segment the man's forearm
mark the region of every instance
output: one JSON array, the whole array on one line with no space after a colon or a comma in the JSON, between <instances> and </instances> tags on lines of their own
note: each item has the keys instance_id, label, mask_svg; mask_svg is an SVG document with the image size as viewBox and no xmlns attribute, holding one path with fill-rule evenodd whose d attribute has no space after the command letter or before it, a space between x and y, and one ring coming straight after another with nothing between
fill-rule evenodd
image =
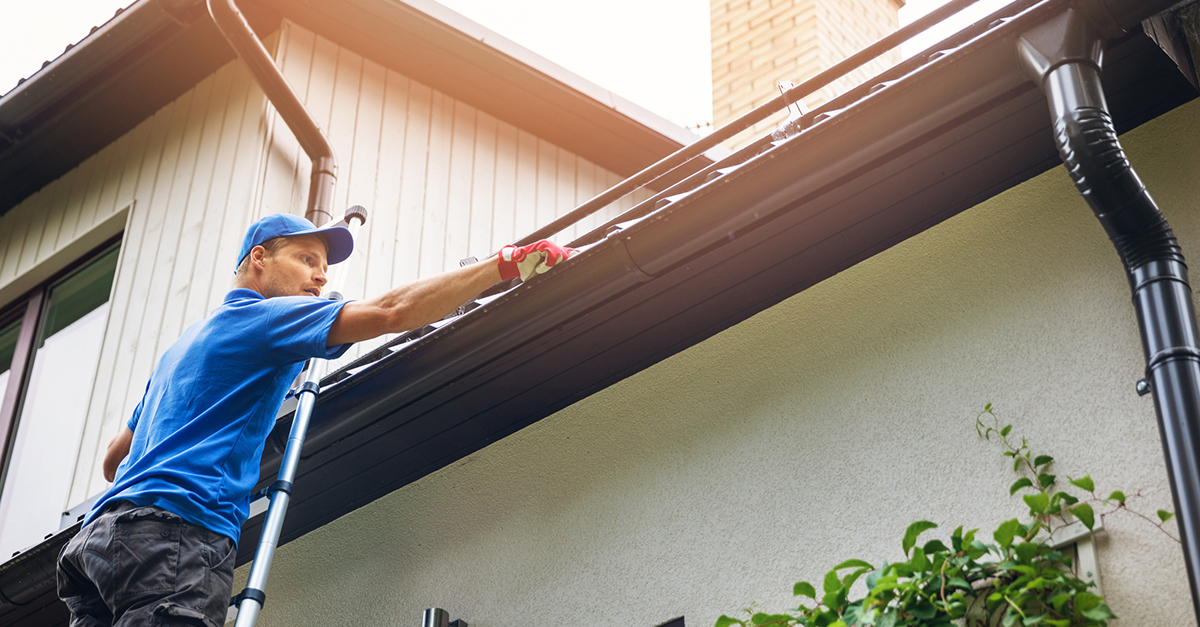
<instances>
[{"instance_id":1,"label":"man's forearm","mask_svg":"<svg viewBox=\"0 0 1200 627\"><path fill-rule=\"evenodd\" d=\"M431 277L424 278L392 290L379 297L381 306L395 313L388 332L396 333L415 329L443 318L461 305L501 280L495 257Z\"/></svg>"},{"instance_id":2,"label":"man's forearm","mask_svg":"<svg viewBox=\"0 0 1200 627\"><path fill-rule=\"evenodd\" d=\"M379 296L362 301L347 303L331 328L327 344L331 346L367 340L388 333L398 333L419 328L442 318L478 294L501 280L495 256L483 261L397 287Z\"/></svg>"},{"instance_id":3,"label":"man's forearm","mask_svg":"<svg viewBox=\"0 0 1200 627\"><path fill-rule=\"evenodd\" d=\"M102 461L102 474L106 481L110 482L114 480L116 471L120 464L127 456L131 447L133 432L126 426L115 436L110 441L106 449L105 455Z\"/></svg>"}]
</instances>

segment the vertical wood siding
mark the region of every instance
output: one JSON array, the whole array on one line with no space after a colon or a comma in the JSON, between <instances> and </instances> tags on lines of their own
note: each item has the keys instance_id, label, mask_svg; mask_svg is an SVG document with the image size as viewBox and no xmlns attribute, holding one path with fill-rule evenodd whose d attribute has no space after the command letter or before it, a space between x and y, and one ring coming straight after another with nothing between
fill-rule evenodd
<instances>
[{"instance_id":1,"label":"vertical wood siding","mask_svg":"<svg viewBox=\"0 0 1200 627\"><path fill-rule=\"evenodd\" d=\"M0 307L8 306L22 280L28 281L53 255L76 254L82 237L129 209L119 266L88 413L82 429L72 490L65 510L106 488L98 468L107 442L127 421L161 352L189 325L205 317L231 287L236 253L247 225L272 212L303 213L311 164L292 134L238 62L227 65L107 147L0 218ZM376 294L392 286L450 269L467 256L484 257L619 181L619 177L576 155L362 57L287 21L268 41L284 73L332 141L340 163L335 209L358 203L370 208L370 222L360 235L351 274L343 290L350 298ZM646 197L641 193L557 237L565 242ZM338 364L344 364L389 338L384 338L355 347Z\"/></svg>"},{"instance_id":2,"label":"vertical wood siding","mask_svg":"<svg viewBox=\"0 0 1200 627\"><path fill-rule=\"evenodd\" d=\"M576 155L358 55L286 20L281 30L277 58L284 73L333 144L340 165L334 211L359 203L370 209L370 220L359 237L357 252L343 290L350 298L375 294L397 284L457 267L460 260L472 256L483 258L620 181L620 177ZM271 114L261 196L256 199L255 216L278 211L303 212L310 163L283 122ZM562 233L557 239L565 242L649 196L642 192ZM337 362L343 365L388 339L362 343Z\"/></svg>"}]
</instances>

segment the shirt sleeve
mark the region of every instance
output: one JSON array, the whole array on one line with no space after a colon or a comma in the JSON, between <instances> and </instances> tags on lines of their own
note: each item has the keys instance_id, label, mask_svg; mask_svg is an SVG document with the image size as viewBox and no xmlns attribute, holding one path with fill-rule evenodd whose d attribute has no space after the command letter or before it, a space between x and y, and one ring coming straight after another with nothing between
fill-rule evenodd
<instances>
[{"instance_id":1,"label":"shirt sleeve","mask_svg":"<svg viewBox=\"0 0 1200 627\"><path fill-rule=\"evenodd\" d=\"M142 398L135 408L127 424L130 431L134 431L139 421L145 399L145 394L149 391L151 382L148 381Z\"/></svg>"},{"instance_id":2,"label":"shirt sleeve","mask_svg":"<svg viewBox=\"0 0 1200 627\"><path fill-rule=\"evenodd\" d=\"M282 360L294 362L316 357L330 359L338 358L349 349L351 344L326 347L329 331L341 310L349 301L334 301L320 298L288 296L266 299L272 309L265 332L265 339L268 349Z\"/></svg>"}]
</instances>

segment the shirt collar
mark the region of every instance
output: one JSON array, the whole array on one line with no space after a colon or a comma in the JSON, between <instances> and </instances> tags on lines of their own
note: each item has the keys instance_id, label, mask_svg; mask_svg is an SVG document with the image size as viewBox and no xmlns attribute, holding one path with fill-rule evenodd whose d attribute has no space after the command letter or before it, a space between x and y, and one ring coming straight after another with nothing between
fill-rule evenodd
<instances>
[{"instance_id":1,"label":"shirt collar","mask_svg":"<svg viewBox=\"0 0 1200 627\"><path fill-rule=\"evenodd\" d=\"M250 299L253 300L265 300L264 296L256 291L248 288L235 288L226 294L223 303L228 304L240 300Z\"/></svg>"}]
</instances>

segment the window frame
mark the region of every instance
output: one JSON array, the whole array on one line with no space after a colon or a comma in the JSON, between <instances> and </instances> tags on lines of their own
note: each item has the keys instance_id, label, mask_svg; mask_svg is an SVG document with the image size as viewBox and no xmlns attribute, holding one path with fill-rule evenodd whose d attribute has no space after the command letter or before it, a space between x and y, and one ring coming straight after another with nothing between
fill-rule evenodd
<instances>
[{"instance_id":1,"label":"window frame","mask_svg":"<svg viewBox=\"0 0 1200 627\"><path fill-rule=\"evenodd\" d=\"M116 244L123 244L124 234L123 230L77 258L60 270L0 310L0 327L19 320L21 325L10 368L9 380L0 405L0 498L3 498L3 486L6 479L13 444L18 426L17 419L23 406L25 393L36 349L37 336L44 323L43 317L49 294L49 287L97 257ZM110 289L109 302L117 280L116 276ZM117 273L121 269L118 262Z\"/></svg>"}]
</instances>

